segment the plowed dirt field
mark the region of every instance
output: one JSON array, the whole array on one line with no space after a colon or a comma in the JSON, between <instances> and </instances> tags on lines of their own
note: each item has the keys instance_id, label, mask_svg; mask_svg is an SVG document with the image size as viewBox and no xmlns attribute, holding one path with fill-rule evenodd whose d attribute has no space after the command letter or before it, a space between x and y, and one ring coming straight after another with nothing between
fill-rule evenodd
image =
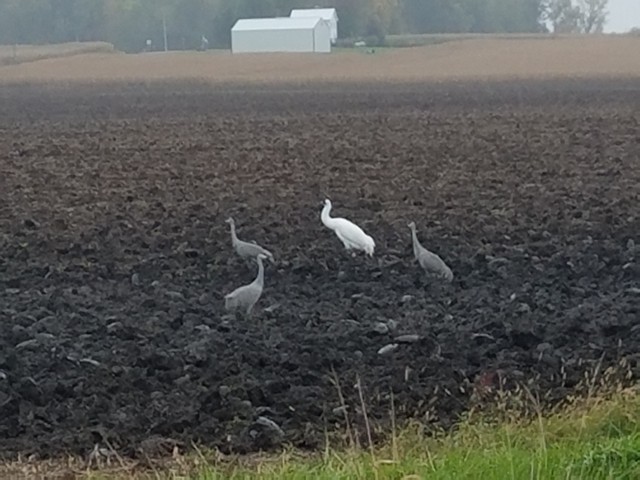
<instances>
[{"instance_id":1,"label":"plowed dirt field","mask_svg":"<svg viewBox=\"0 0 640 480\"><path fill-rule=\"evenodd\" d=\"M326 432L345 432L345 414L358 430L364 429L358 380L375 435L389 427L392 392L397 422L409 419L449 426L470 404L478 386L525 384L548 400L562 399L602 362L599 373L623 360L633 379L640 375L640 83L634 80L560 81L402 85L216 87L175 85L54 88L9 86L0 88L0 450L7 459L22 454L87 454L97 445L114 447L121 455L154 454L163 438L244 453L289 444L304 448L322 448ZM233 255L226 217L234 216L240 238L257 242L274 252L276 262L266 265L264 293L251 319L225 317L223 295L255 278L256 268ZM320 221L321 202L332 199L335 216L345 216L362 226L377 242L374 258L351 257ZM413 261L408 222L415 220L421 242L444 258L456 276L450 285L427 280ZM401 334L419 336L385 355L377 352Z\"/></svg>"}]
</instances>

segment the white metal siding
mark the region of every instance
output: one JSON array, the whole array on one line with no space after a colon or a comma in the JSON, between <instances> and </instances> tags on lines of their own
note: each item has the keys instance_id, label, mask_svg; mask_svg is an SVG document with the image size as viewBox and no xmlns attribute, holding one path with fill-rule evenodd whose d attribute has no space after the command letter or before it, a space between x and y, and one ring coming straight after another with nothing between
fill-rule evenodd
<instances>
[{"instance_id":1,"label":"white metal siding","mask_svg":"<svg viewBox=\"0 0 640 480\"><path fill-rule=\"evenodd\" d=\"M277 30L248 30L232 31L232 53L238 53L261 52L314 52L314 29L279 29Z\"/></svg>"},{"instance_id":2,"label":"white metal siding","mask_svg":"<svg viewBox=\"0 0 640 480\"><path fill-rule=\"evenodd\" d=\"M331 43L335 44L338 37L337 23L334 19L329 21L330 29L330 37Z\"/></svg>"},{"instance_id":3,"label":"white metal siding","mask_svg":"<svg viewBox=\"0 0 640 480\"><path fill-rule=\"evenodd\" d=\"M300 18L319 17L329 22L331 43L335 43L338 37L338 17L335 9L332 8L328 9L293 9L290 14L290 18Z\"/></svg>"},{"instance_id":4,"label":"white metal siding","mask_svg":"<svg viewBox=\"0 0 640 480\"><path fill-rule=\"evenodd\" d=\"M321 53L331 53L331 48L330 29L328 24L324 21L317 24L314 30L314 35L315 51Z\"/></svg>"}]
</instances>

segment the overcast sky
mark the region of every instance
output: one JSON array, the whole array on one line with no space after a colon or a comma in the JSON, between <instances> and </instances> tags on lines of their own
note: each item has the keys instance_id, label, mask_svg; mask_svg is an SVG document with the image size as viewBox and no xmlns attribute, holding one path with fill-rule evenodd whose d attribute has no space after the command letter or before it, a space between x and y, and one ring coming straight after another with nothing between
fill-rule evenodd
<instances>
[{"instance_id":1,"label":"overcast sky","mask_svg":"<svg viewBox=\"0 0 640 480\"><path fill-rule=\"evenodd\" d=\"M634 27L640 27L640 0L609 0L609 4L608 8L609 14L604 29L605 32L614 32L618 33L623 32L627 32Z\"/></svg>"}]
</instances>

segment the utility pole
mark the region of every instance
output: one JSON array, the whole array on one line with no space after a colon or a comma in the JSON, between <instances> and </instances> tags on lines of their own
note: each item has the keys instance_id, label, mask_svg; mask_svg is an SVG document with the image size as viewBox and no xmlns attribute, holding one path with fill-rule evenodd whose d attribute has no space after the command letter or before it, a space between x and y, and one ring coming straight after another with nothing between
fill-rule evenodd
<instances>
[{"instance_id":1,"label":"utility pole","mask_svg":"<svg viewBox=\"0 0 640 480\"><path fill-rule=\"evenodd\" d=\"M166 15L164 7L162 10L163 28L164 47L164 51L167 52L168 50L167 32L166 23Z\"/></svg>"}]
</instances>

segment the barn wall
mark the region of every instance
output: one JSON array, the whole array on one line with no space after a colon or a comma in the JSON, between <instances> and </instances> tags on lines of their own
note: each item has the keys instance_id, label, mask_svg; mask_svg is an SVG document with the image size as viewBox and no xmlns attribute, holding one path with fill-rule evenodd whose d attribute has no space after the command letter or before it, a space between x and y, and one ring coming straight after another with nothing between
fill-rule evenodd
<instances>
[{"instance_id":1,"label":"barn wall","mask_svg":"<svg viewBox=\"0 0 640 480\"><path fill-rule=\"evenodd\" d=\"M322 18L330 23L330 33L331 43L334 44L338 37L338 20L337 15L334 10L334 13L330 17L326 15L326 12L322 12L322 16L320 13L314 12L314 9L302 9L302 11L294 9L290 15L293 18L311 18L315 17Z\"/></svg>"},{"instance_id":2,"label":"barn wall","mask_svg":"<svg viewBox=\"0 0 640 480\"><path fill-rule=\"evenodd\" d=\"M333 18L329 20L330 30L330 35L331 41L333 44L337 40L338 34L337 26L337 22L335 18Z\"/></svg>"},{"instance_id":3,"label":"barn wall","mask_svg":"<svg viewBox=\"0 0 640 480\"><path fill-rule=\"evenodd\" d=\"M290 30L286 29L281 29L277 30L262 30L240 31L232 31L232 53L265 52L314 52L314 32L310 29L294 29Z\"/></svg>"},{"instance_id":4,"label":"barn wall","mask_svg":"<svg viewBox=\"0 0 640 480\"><path fill-rule=\"evenodd\" d=\"M321 53L331 53L331 47L330 28L328 24L324 22L319 22L314 29L314 33L315 51Z\"/></svg>"}]
</instances>

